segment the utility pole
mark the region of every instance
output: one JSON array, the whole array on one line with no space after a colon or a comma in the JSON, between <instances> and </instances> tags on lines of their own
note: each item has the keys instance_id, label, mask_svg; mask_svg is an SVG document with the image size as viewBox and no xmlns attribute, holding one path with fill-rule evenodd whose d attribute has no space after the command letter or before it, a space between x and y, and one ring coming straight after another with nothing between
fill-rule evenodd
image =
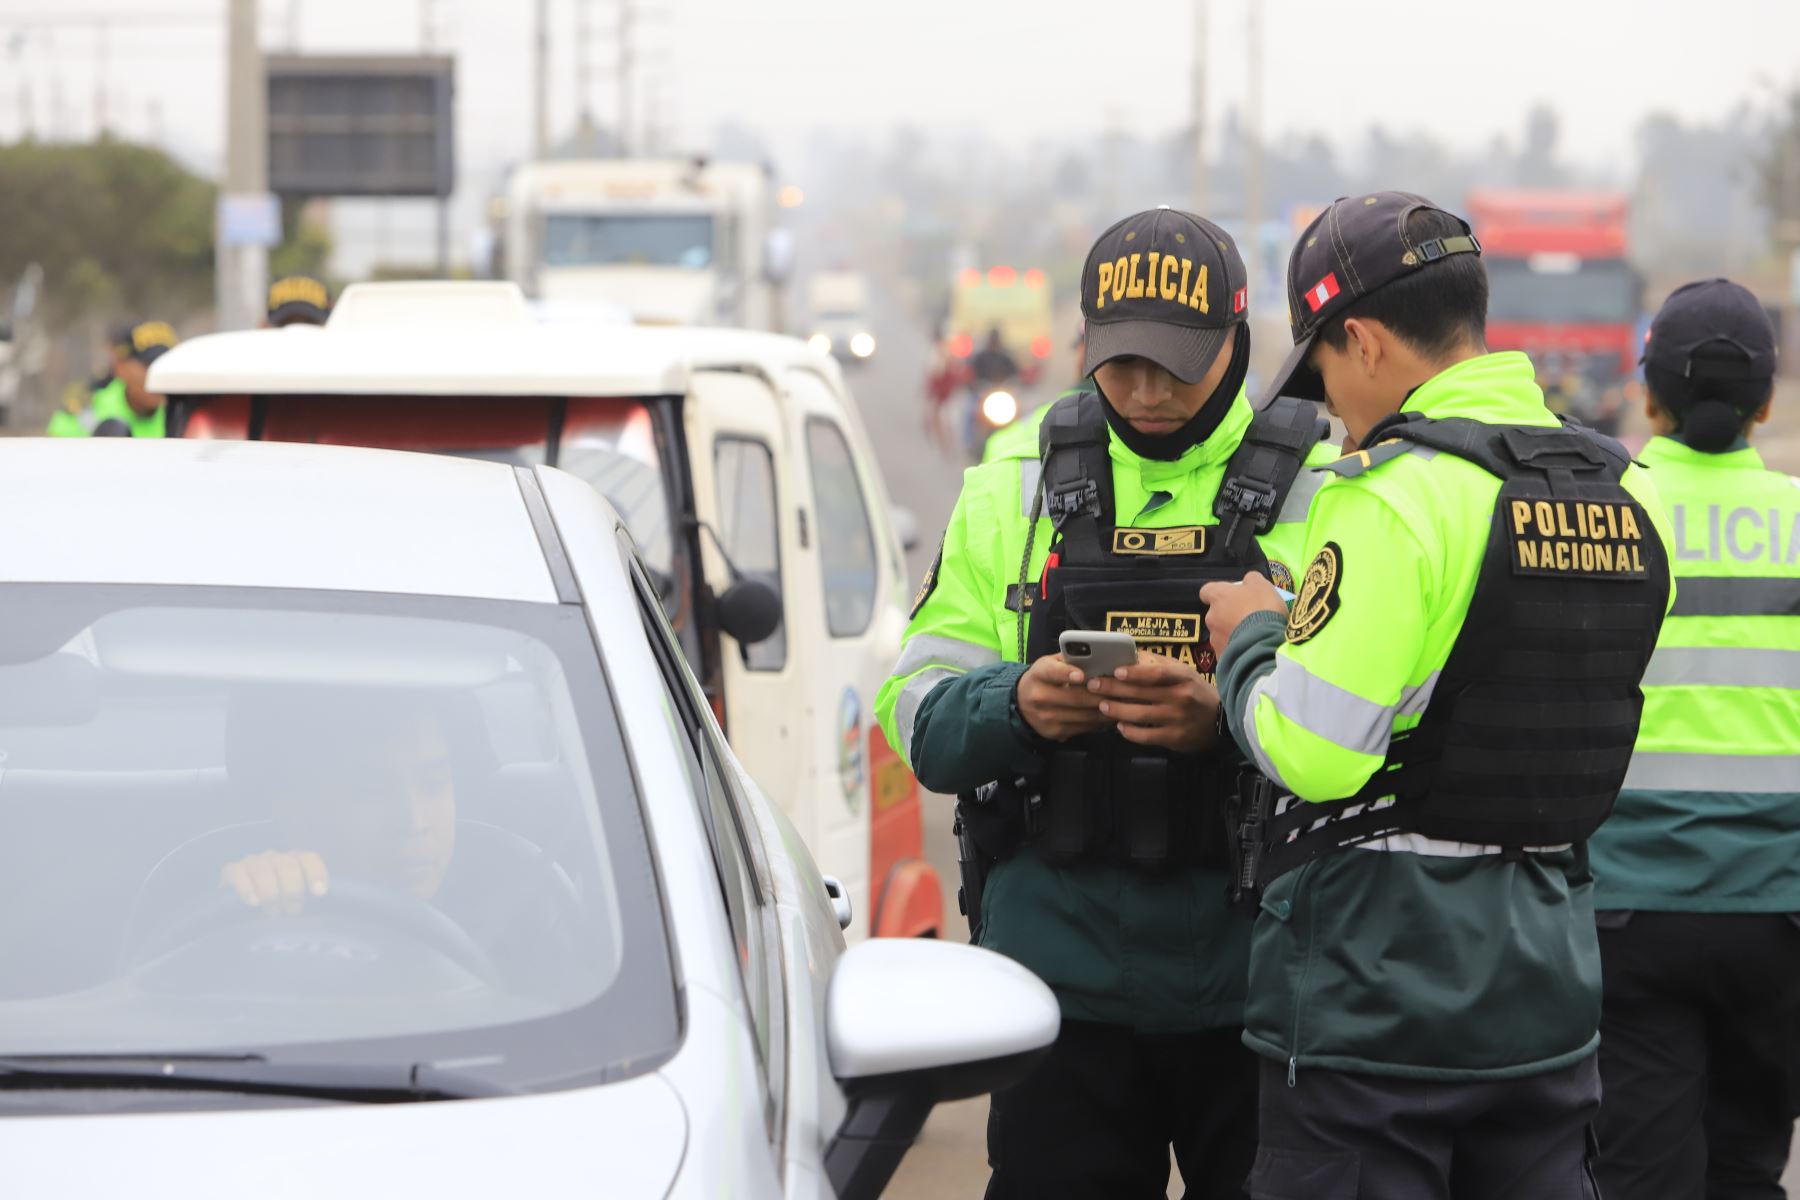
<instances>
[{"instance_id":1,"label":"utility pole","mask_svg":"<svg viewBox=\"0 0 1800 1200\"><path fill-rule=\"evenodd\" d=\"M96 68L94 102L95 122L95 136L97 140L108 133L110 124L108 109L107 82L109 76L107 22L102 18L95 23L96 45Z\"/></svg>"},{"instance_id":2,"label":"utility pole","mask_svg":"<svg viewBox=\"0 0 1800 1200\"><path fill-rule=\"evenodd\" d=\"M536 0L536 9L534 81L534 158L543 158L549 146L548 119L548 87L550 48L548 0Z\"/></svg>"},{"instance_id":3,"label":"utility pole","mask_svg":"<svg viewBox=\"0 0 1800 1200\"><path fill-rule=\"evenodd\" d=\"M1206 59L1208 35L1209 0L1193 0L1194 35L1191 95L1193 131L1192 200L1194 213L1205 215L1208 203L1208 182L1205 137L1206 105Z\"/></svg>"},{"instance_id":4,"label":"utility pole","mask_svg":"<svg viewBox=\"0 0 1800 1200\"><path fill-rule=\"evenodd\" d=\"M235 222L224 219L224 205L248 206L261 202L268 192L266 87L255 0L228 0L228 30L226 108L226 159L216 251L217 272L216 297L220 327L227 330L253 327L259 322L267 285L267 247L258 237L242 235L242 231L226 232Z\"/></svg>"},{"instance_id":5,"label":"utility pole","mask_svg":"<svg viewBox=\"0 0 1800 1200\"><path fill-rule=\"evenodd\" d=\"M634 61L633 56L633 0L619 0L617 39L618 97L618 119L617 140L620 157L629 157L631 138Z\"/></svg>"},{"instance_id":6,"label":"utility pole","mask_svg":"<svg viewBox=\"0 0 1800 1200\"><path fill-rule=\"evenodd\" d=\"M582 135L590 136L593 129L591 101L591 39L590 10L591 0L574 0L575 32L574 38L576 58L575 68L576 111Z\"/></svg>"},{"instance_id":7,"label":"utility pole","mask_svg":"<svg viewBox=\"0 0 1800 1200\"><path fill-rule=\"evenodd\" d=\"M1248 96L1246 108L1247 157L1245 186L1246 258L1250 294L1254 297L1261 282L1263 255L1260 233L1263 211L1263 40L1261 5L1258 0L1250 0L1247 11L1248 69Z\"/></svg>"}]
</instances>

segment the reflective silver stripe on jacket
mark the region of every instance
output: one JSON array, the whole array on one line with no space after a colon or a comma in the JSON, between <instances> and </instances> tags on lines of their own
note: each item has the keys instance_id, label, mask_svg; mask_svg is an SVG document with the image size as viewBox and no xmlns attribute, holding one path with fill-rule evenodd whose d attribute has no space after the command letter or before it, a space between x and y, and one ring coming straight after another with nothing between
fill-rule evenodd
<instances>
[{"instance_id":1,"label":"reflective silver stripe on jacket","mask_svg":"<svg viewBox=\"0 0 1800 1200\"><path fill-rule=\"evenodd\" d=\"M1253 758L1260 772L1282 789L1288 787L1261 744L1255 718L1258 700L1264 695L1274 678L1274 672L1269 672L1258 678L1247 694L1244 710L1241 716L1241 726Z\"/></svg>"},{"instance_id":2,"label":"reflective silver stripe on jacket","mask_svg":"<svg viewBox=\"0 0 1800 1200\"><path fill-rule=\"evenodd\" d=\"M1021 459L1021 517L1028 520L1031 515L1042 469L1042 462L1037 458Z\"/></svg>"},{"instance_id":3,"label":"reflective silver stripe on jacket","mask_svg":"<svg viewBox=\"0 0 1800 1200\"><path fill-rule=\"evenodd\" d=\"M1784 688L1800 690L1800 651L1729 647L1662 647L1655 650L1643 680L1644 686L1715 686Z\"/></svg>"},{"instance_id":4,"label":"reflective silver stripe on jacket","mask_svg":"<svg viewBox=\"0 0 1800 1200\"><path fill-rule=\"evenodd\" d=\"M1800 616L1800 578L1782 577L1735 577L1679 576L1675 582L1676 597L1670 616Z\"/></svg>"},{"instance_id":5,"label":"reflective silver stripe on jacket","mask_svg":"<svg viewBox=\"0 0 1800 1200\"><path fill-rule=\"evenodd\" d=\"M1327 741L1353 752L1375 755L1386 755L1396 716L1421 714L1432 695L1439 675L1434 671L1420 686L1403 689L1398 705L1383 705L1354 694L1308 671L1302 664L1289 657L1278 657L1274 671L1264 678L1274 682L1267 693L1276 709L1286 720Z\"/></svg>"},{"instance_id":6,"label":"reflective silver stripe on jacket","mask_svg":"<svg viewBox=\"0 0 1800 1200\"><path fill-rule=\"evenodd\" d=\"M892 673L898 677L908 677L895 701L895 725L901 739L904 757L909 761L917 712L925 697L940 683L979 667L1000 662L999 653L991 648L951 638L931 635L916 635L907 640Z\"/></svg>"},{"instance_id":7,"label":"reflective silver stripe on jacket","mask_svg":"<svg viewBox=\"0 0 1800 1200\"><path fill-rule=\"evenodd\" d=\"M1303 468L1293 482L1275 519L1276 524L1303 521L1307 518L1313 498L1329 476L1327 472Z\"/></svg>"},{"instance_id":8,"label":"reflective silver stripe on jacket","mask_svg":"<svg viewBox=\"0 0 1800 1200\"><path fill-rule=\"evenodd\" d=\"M1800 754L1782 755L1733 755L1638 751L1633 757L1623 785L1626 790L1655 791L1723 791L1758 794L1800 794Z\"/></svg>"}]
</instances>

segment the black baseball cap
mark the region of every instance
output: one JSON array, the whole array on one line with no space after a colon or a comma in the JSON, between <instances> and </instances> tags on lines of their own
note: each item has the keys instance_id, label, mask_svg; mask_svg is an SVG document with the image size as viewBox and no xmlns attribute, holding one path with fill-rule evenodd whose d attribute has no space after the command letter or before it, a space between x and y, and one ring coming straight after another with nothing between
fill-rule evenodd
<instances>
[{"instance_id":1,"label":"black baseball cap","mask_svg":"<svg viewBox=\"0 0 1800 1200\"><path fill-rule=\"evenodd\" d=\"M149 365L177 343L178 339L171 326L161 321L144 321L121 326L114 333L113 339L117 356Z\"/></svg>"},{"instance_id":2,"label":"black baseball cap","mask_svg":"<svg viewBox=\"0 0 1800 1200\"><path fill-rule=\"evenodd\" d=\"M1766 380L1775 374L1778 351L1773 326L1759 301L1745 288L1721 277L1687 283L1674 291L1651 322L1641 362L1686 378ZM1738 354L1696 356L1696 352L1705 347L1735 348Z\"/></svg>"},{"instance_id":3,"label":"black baseball cap","mask_svg":"<svg viewBox=\"0 0 1800 1200\"><path fill-rule=\"evenodd\" d=\"M1091 376L1098 367L1120 357L1141 357L1159 365L1187 384L1203 379L1233 330L1247 321L1247 275L1234 240L1218 226L1190 213L1162 207L1128 216L1102 233L1090 250L1082 272L1081 307L1086 339L1084 373Z\"/></svg>"},{"instance_id":4,"label":"black baseball cap","mask_svg":"<svg viewBox=\"0 0 1800 1200\"><path fill-rule=\"evenodd\" d=\"M1325 399L1322 380L1306 361L1319 327L1377 289L1457 254L1482 252L1468 222L1414 193L1384 191L1336 200L1307 226L1290 256L1287 275L1287 303L1294 348L1277 372L1258 407L1281 395L1316 400ZM1462 234L1414 243L1406 228L1414 212L1435 211L1452 217L1462 227Z\"/></svg>"},{"instance_id":5,"label":"black baseball cap","mask_svg":"<svg viewBox=\"0 0 1800 1200\"><path fill-rule=\"evenodd\" d=\"M319 325L324 324L329 314L330 304L328 290L322 282L315 278L303 275L289 275L270 284L267 303L268 323L276 327L297 323Z\"/></svg>"}]
</instances>

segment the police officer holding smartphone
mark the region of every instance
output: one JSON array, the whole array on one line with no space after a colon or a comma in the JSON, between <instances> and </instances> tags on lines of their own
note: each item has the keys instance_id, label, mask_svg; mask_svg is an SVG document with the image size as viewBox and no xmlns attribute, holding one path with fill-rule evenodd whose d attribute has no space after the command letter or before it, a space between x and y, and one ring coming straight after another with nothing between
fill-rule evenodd
<instances>
[{"instance_id":1,"label":"police officer holding smartphone","mask_svg":"<svg viewBox=\"0 0 1800 1200\"><path fill-rule=\"evenodd\" d=\"M1255 1063L1241 1043L1248 922L1227 909L1222 803L1242 760L1218 731L1213 655L1197 594L1201 582L1258 571L1285 583L1316 478L1301 471L1324 431L1312 406L1293 401L1255 412L1242 390L1249 354L1245 269L1232 239L1206 219L1166 208L1133 214L1101 234L1081 276L1088 388L1065 394L1042 417L1036 456L1004 456L968 471L937 559L919 592L901 656L875 705L887 737L929 790L965 796L958 809L975 861L990 868L972 919L980 944L1021 961L1053 987L1065 1018L1057 1044L1028 1080L993 1097L988 1135L991 1197L1160 1198L1166 1193L1171 1146L1192 1198L1238 1198L1255 1142ZM1062 656L1063 633L1071 631L1070 657L1093 657L1107 641L1129 637L1137 649L1130 664L1093 680Z\"/></svg>"}]
</instances>

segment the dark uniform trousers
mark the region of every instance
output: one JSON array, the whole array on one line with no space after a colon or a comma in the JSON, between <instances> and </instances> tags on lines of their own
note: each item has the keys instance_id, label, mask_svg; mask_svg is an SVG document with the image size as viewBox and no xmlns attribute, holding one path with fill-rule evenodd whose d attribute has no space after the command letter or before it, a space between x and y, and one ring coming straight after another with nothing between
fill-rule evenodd
<instances>
[{"instance_id":1,"label":"dark uniform trousers","mask_svg":"<svg viewBox=\"0 0 1800 1200\"><path fill-rule=\"evenodd\" d=\"M1779 914L1700 914L1616 911L1599 913L1604 990L1600 1063L1605 1092L1599 1120L1600 1177L1607 1200L1783 1200L1780 1178L1788 1161L1795 1111L1791 1086L1796 1021L1800 1014L1800 931L1794 916Z\"/></svg>"},{"instance_id":2,"label":"dark uniform trousers","mask_svg":"<svg viewBox=\"0 0 1800 1200\"><path fill-rule=\"evenodd\" d=\"M1302 1067L1289 1086L1287 1065L1265 1060L1261 1063L1260 1144L1248 1186L1252 1200L1596 1200L1590 1124L1601 1098L1597 1064L1592 1056L1573 1066L1517 1079L1473 1082L1416 1080Z\"/></svg>"},{"instance_id":3,"label":"dark uniform trousers","mask_svg":"<svg viewBox=\"0 0 1800 1200\"><path fill-rule=\"evenodd\" d=\"M994 1170L985 1195L990 1200L1164 1200L1167 1194L1171 1145L1190 1200L1239 1200L1255 1147L1257 1066L1236 1028L1194 1033L1142 1034L1120 1026L1066 1020L1050 1053L1025 1081L992 1095L988 1130L989 1165Z\"/></svg>"}]
</instances>

